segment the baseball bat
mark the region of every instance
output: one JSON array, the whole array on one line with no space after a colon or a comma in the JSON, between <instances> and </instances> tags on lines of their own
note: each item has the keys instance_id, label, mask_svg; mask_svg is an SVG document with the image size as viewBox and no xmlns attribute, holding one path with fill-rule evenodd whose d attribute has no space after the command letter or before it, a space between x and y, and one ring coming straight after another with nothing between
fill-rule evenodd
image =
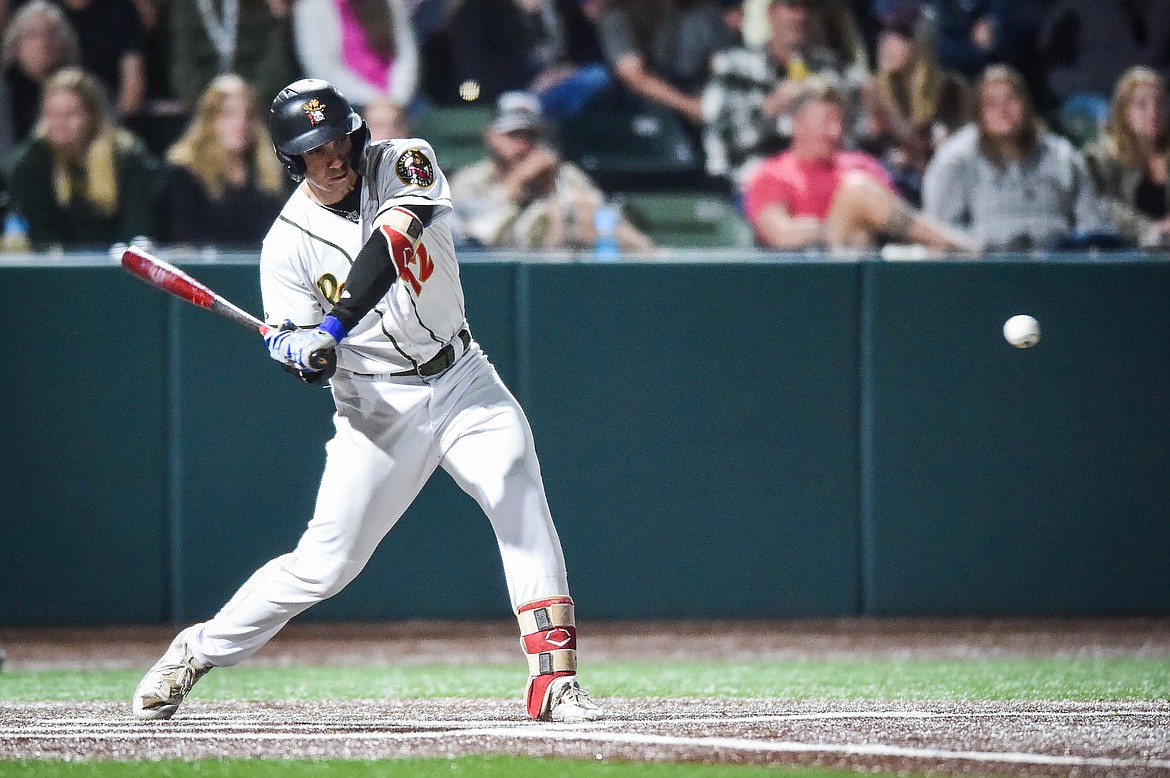
<instances>
[{"instance_id":1,"label":"baseball bat","mask_svg":"<svg viewBox=\"0 0 1170 778\"><path fill-rule=\"evenodd\" d=\"M137 247L129 247L122 253L121 263L123 268L152 286L167 292L183 300L218 314L256 331L265 336L273 329L251 314L232 303L183 271L148 252ZM332 359L325 350L319 350L310 355L309 366L318 370L327 367Z\"/></svg>"}]
</instances>

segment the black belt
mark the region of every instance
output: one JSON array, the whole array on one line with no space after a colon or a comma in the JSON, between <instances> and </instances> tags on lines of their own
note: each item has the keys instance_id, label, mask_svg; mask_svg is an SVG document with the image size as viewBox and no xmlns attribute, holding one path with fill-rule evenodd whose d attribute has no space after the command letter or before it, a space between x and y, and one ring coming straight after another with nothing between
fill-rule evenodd
<instances>
[{"instance_id":1,"label":"black belt","mask_svg":"<svg viewBox=\"0 0 1170 778\"><path fill-rule=\"evenodd\" d=\"M455 348L449 343L442 347L435 357L411 370L390 374L394 376L408 376L417 375L423 377L430 377L440 374L453 365L456 360ZM470 344L470 334L467 329L463 329L458 332L457 336L463 344L465 354Z\"/></svg>"}]
</instances>

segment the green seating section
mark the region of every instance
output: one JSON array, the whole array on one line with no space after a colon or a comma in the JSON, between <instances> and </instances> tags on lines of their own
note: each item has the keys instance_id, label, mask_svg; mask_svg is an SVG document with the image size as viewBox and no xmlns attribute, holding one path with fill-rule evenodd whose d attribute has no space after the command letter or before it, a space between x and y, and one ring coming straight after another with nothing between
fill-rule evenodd
<instances>
[{"instance_id":1,"label":"green seating section","mask_svg":"<svg viewBox=\"0 0 1170 778\"><path fill-rule=\"evenodd\" d=\"M449 177L459 169L485 157L487 153L482 134L493 119L493 111L490 106L455 105L451 106L433 106L412 120L412 134L428 141L434 149L442 170Z\"/></svg>"},{"instance_id":2,"label":"green seating section","mask_svg":"<svg viewBox=\"0 0 1170 778\"><path fill-rule=\"evenodd\" d=\"M703 192L627 192L618 196L625 202L625 211L630 220L661 246L673 248L745 248L754 246L754 237L748 224L732 203L722 196Z\"/></svg>"},{"instance_id":3,"label":"green seating section","mask_svg":"<svg viewBox=\"0 0 1170 778\"><path fill-rule=\"evenodd\" d=\"M641 190L696 186L704 179L703 163L697 151L696 142L679 117L668 110L654 106L617 104L593 107L583 111L564 122L559 130L559 147L564 157L580 166L605 190Z\"/></svg>"}]
</instances>

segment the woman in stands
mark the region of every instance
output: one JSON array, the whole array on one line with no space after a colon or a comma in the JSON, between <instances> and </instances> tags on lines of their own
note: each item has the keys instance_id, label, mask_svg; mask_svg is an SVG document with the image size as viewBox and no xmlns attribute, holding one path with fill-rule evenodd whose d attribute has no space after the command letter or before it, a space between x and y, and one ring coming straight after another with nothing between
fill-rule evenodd
<instances>
[{"instance_id":1,"label":"woman in stands","mask_svg":"<svg viewBox=\"0 0 1170 778\"><path fill-rule=\"evenodd\" d=\"M1112 229L1083 155L1070 141L1046 128L1020 72L1006 65L994 65L985 70L975 89L975 122L959 130L938 148L923 176L923 210L943 222L967 231L990 251L1012 251L1077 247L1090 237Z\"/></svg>"},{"instance_id":2,"label":"woman in stands","mask_svg":"<svg viewBox=\"0 0 1170 778\"><path fill-rule=\"evenodd\" d=\"M40 104L41 90L45 80L60 68L80 63L80 49L77 35L61 8L48 0L30 0L18 9L4 30L1 58L3 71L2 88L5 107L3 121L10 124L13 144L23 140L35 125Z\"/></svg>"},{"instance_id":3,"label":"woman in stands","mask_svg":"<svg viewBox=\"0 0 1170 778\"><path fill-rule=\"evenodd\" d=\"M254 91L240 76L228 74L215 78L202 95L188 129L168 151L158 197L159 239L165 242L197 246L212 245L258 249L271 222L276 218L289 193L283 168L271 151L271 140L257 108Z\"/></svg>"},{"instance_id":4,"label":"woman in stands","mask_svg":"<svg viewBox=\"0 0 1170 778\"><path fill-rule=\"evenodd\" d=\"M938 37L934 23L919 4L905 4L882 17L877 44L877 70L863 92L866 111L865 144L890 172L901 194L914 204L921 203L921 178L937 146L971 119L969 87L961 75L943 68L938 59Z\"/></svg>"},{"instance_id":5,"label":"woman in stands","mask_svg":"<svg viewBox=\"0 0 1170 778\"><path fill-rule=\"evenodd\" d=\"M89 73L72 67L59 70L44 83L40 119L30 136L14 152L7 179L13 207L27 220L28 236L34 247L107 248L115 243L153 235L151 200L157 166L141 140L113 122L104 87Z\"/></svg>"},{"instance_id":6,"label":"woman in stands","mask_svg":"<svg viewBox=\"0 0 1170 778\"><path fill-rule=\"evenodd\" d=\"M1170 189L1168 183L1170 164L1170 123L1168 119L1167 86L1165 78L1150 68L1138 66L1126 71L1115 86L1108 117L1102 135L1086 149L1086 158L1112 218L1122 236L1143 246L1170 246Z\"/></svg>"}]
</instances>

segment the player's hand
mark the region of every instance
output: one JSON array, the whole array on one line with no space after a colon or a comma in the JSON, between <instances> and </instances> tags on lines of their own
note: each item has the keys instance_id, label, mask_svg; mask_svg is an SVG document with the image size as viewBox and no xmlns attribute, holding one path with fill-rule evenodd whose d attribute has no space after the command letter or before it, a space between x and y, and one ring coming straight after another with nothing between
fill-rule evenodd
<instances>
[{"instance_id":1,"label":"player's hand","mask_svg":"<svg viewBox=\"0 0 1170 778\"><path fill-rule=\"evenodd\" d=\"M279 329L272 330L264 337L271 357L282 364L291 366L303 372L313 373L321 371L321 366L315 366L311 357L316 352L326 352L335 348L338 342L334 336L320 327L300 330L287 320Z\"/></svg>"},{"instance_id":2,"label":"player's hand","mask_svg":"<svg viewBox=\"0 0 1170 778\"><path fill-rule=\"evenodd\" d=\"M281 363L281 368L290 374L298 378L307 385L319 385L331 379L336 371L336 349L330 349L323 353L325 360L325 366L315 371L306 371L290 364Z\"/></svg>"}]
</instances>

